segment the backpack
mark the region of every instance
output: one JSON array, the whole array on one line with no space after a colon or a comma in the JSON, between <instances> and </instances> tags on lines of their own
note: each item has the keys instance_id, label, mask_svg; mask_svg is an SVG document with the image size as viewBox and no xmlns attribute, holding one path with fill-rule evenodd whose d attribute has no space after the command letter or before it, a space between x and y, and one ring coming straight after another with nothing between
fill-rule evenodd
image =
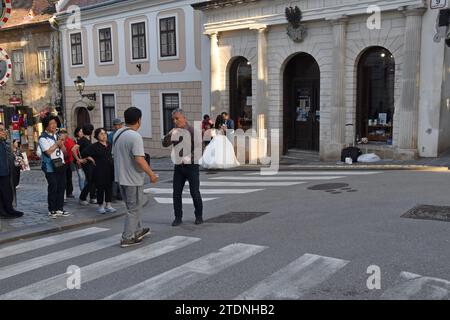
<instances>
[{"instance_id":1,"label":"backpack","mask_svg":"<svg viewBox=\"0 0 450 320\"><path fill-rule=\"evenodd\" d=\"M341 153L341 161L344 162L345 162L345 158L349 157L351 158L353 162L357 162L358 157L361 155L362 155L362 151L359 148L355 147L346 147L348 148L344 148Z\"/></svg>"}]
</instances>

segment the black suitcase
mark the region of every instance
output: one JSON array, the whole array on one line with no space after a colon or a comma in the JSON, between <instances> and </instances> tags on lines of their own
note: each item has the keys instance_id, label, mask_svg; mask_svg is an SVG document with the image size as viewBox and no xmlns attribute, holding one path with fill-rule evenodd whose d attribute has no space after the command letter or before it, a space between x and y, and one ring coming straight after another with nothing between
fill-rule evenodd
<instances>
[{"instance_id":1,"label":"black suitcase","mask_svg":"<svg viewBox=\"0 0 450 320\"><path fill-rule=\"evenodd\" d=\"M346 147L348 148L344 148L341 153L341 161L344 162L345 162L345 158L349 157L351 158L353 162L357 162L357 158L361 155L362 155L362 151L359 148L355 147Z\"/></svg>"}]
</instances>

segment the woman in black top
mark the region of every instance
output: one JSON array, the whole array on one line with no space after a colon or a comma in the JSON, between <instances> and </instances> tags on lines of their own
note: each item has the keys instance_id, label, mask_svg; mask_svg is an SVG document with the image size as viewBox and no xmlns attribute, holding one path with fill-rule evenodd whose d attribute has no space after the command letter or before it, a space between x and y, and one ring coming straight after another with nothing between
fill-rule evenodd
<instances>
[{"instance_id":1,"label":"woman in black top","mask_svg":"<svg viewBox=\"0 0 450 320\"><path fill-rule=\"evenodd\" d=\"M97 212L102 214L107 213L112 213L116 212L116 209L112 208L111 204L112 198L112 185L114 178L114 172L112 154L111 155L112 146L107 144L107 131L103 128L99 128L95 130L94 136L97 142L91 145L82 152L82 156L92 162L94 166L93 167L92 180L97 189L97 202L99 206ZM104 199L106 203L106 207L104 204Z\"/></svg>"}]
</instances>

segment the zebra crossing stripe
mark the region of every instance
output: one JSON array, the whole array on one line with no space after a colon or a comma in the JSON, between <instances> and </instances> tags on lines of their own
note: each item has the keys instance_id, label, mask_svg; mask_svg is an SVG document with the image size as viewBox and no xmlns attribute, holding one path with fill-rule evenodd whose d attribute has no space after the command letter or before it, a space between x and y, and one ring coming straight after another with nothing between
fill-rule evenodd
<instances>
[{"instance_id":1,"label":"zebra crossing stripe","mask_svg":"<svg viewBox=\"0 0 450 320\"><path fill-rule=\"evenodd\" d=\"M86 266L81 267L82 284L95 280L113 273L127 268L142 262L153 259L165 254L192 244L200 240L199 238L179 236L175 236L150 245L109 258ZM67 290L67 274L61 274L50 278L46 279L22 288L0 295L0 300L21 300L25 299L34 300L40 300Z\"/></svg>"},{"instance_id":2,"label":"zebra crossing stripe","mask_svg":"<svg viewBox=\"0 0 450 320\"><path fill-rule=\"evenodd\" d=\"M226 176L222 177L218 177L210 178L210 180L239 180L262 181L288 181L292 180L297 181L307 181L312 180L310 181L319 180L332 180L337 179L344 178L344 176L321 176L317 177L313 176L301 177L284 177L262 176L248 176L244 177L234 176Z\"/></svg>"},{"instance_id":3,"label":"zebra crossing stripe","mask_svg":"<svg viewBox=\"0 0 450 320\"><path fill-rule=\"evenodd\" d=\"M301 182L297 181L293 182L283 182L275 181L277 182L267 181L244 182L227 181L227 182L206 181L202 181L201 186L225 187L260 187L283 186L290 186L297 185L305 183L306 182Z\"/></svg>"},{"instance_id":4,"label":"zebra crossing stripe","mask_svg":"<svg viewBox=\"0 0 450 320\"><path fill-rule=\"evenodd\" d=\"M422 276L417 274L406 272L400 272L400 280L397 285L387 290L382 294L381 298L387 300L399 300L422 299L430 299L434 300L441 299L449 299L450 285L450 281L442 279Z\"/></svg>"},{"instance_id":5,"label":"zebra crossing stripe","mask_svg":"<svg viewBox=\"0 0 450 320\"><path fill-rule=\"evenodd\" d=\"M155 197L155 201L161 204L173 204L173 198ZM186 205L193 205L193 199L191 198L182 198L182 203ZM202 198L202 202L205 202L215 200L219 198Z\"/></svg>"},{"instance_id":6,"label":"zebra crossing stripe","mask_svg":"<svg viewBox=\"0 0 450 320\"><path fill-rule=\"evenodd\" d=\"M75 231L58 235L51 236L44 238L31 241L24 242L6 247L0 250L0 258L4 258L9 256L16 255L60 243L66 241L72 240L78 238L103 232L108 230L108 229L94 227Z\"/></svg>"},{"instance_id":7,"label":"zebra crossing stripe","mask_svg":"<svg viewBox=\"0 0 450 320\"><path fill-rule=\"evenodd\" d=\"M245 260L267 248L263 246L252 245L236 243L225 247L216 252L207 255L165 272L136 285L118 292L105 298L108 300L136 300L165 299L179 292L196 283L222 271L229 267Z\"/></svg>"},{"instance_id":8,"label":"zebra crossing stripe","mask_svg":"<svg viewBox=\"0 0 450 320\"><path fill-rule=\"evenodd\" d=\"M323 282L336 272L345 266L349 261L334 258L326 257L310 254L306 254L273 274L266 279L260 282L250 289L239 295L236 299L240 300L277 299L299 299L309 290L315 287Z\"/></svg>"},{"instance_id":9,"label":"zebra crossing stripe","mask_svg":"<svg viewBox=\"0 0 450 320\"><path fill-rule=\"evenodd\" d=\"M352 175L371 175L383 173L380 171L340 171L331 170L327 171L279 171L276 176L289 175L309 176L312 175L323 175L325 176L330 175L347 175L345 176ZM252 173L247 173L244 175L249 176L257 176L255 175L261 176L261 172L256 172Z\"/></svg>"},{"instance_id":10,"label":"zebra crossing stripe","mask_svg":"<svg viewBox=\"0 0 450 320\"><path fill-rule=\"evenodd\" d=\"M122 234L118 234L110 237L66 249L20 262L12 265L5 266L0 268L0 280L1 280L40 268L52 264L76 257L103 249L119 243Z\"/></svg>"},{"instance_id":11,"label":"zebra crossing stripe","mask_svg":"<svg viewBox=\"0 0 450 320\"><path fill-rule=\"evenodd\" d=\"M264 189L202 189L200 190L201 194L222 194L220 195L227 194L245 194L262 191ZM172 194L174 189L170 188L149 188L144 190L144 193L149 194ZM182 194L190 194L189 190L185 190Z\"/></svg>"}]
</instances>

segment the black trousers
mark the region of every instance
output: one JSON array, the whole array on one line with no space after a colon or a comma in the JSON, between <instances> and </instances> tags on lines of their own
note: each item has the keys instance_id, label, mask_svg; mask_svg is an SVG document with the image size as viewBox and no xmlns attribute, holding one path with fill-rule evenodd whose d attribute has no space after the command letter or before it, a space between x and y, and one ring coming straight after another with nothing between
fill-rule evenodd
<instances>
[{"instance_id":1,"label":"black trousers","mask_svg":"<svg viewBox=\"0 0 450 320\"><path fill-rule=\"evenodd\" d=\"M112 181L111 183L103 184L98 183L96 184L97 192L97 203L100 205L102 205L104 201L108 203L112 202L112 187L113 189Z\"/></svg>"},{"instance_id":2,"label":"black trousers","mask_svg":"<svg viewBox=\"0 0 450 320\"><path fill-rule=\"evenodd\" d=\"M66 195L68 196L73 194L73 190L72 173L72 165L71 163L67 165L66 174Z\"/></svg>"},{"instance_id":3,"label":"black trousers","mask_svg":"<svg viewBox=\"0 0 450 320\"><path fill-rule=\"evenodd\" d=\"M93 180L93 169L91 165L87 166L84 166L83 169L86 179L86 183L80 195L80 200L85 201L87 200L87 196L89 193L90 199L95 199L96 187Z\"/></svg>"},{"instance_id":4,"label":"black trousers","mask_svg":"<svg viewBox=\"0 0 450 320\"><path fill-rule=\"evenodd\" d=\"M63 210L64 202L64 196L66 184L66 172L64 171L59 173L47 173L45 174L48 184L48 210L51 211Z\"/></svg>"},{"instance_id":5,"label":"black trousers","mask_svg":"<svg viewBox=\"0 0 450 320\"><path fill-rule=\"evenodd\" d=\"M14 210L12 205L13 201L13 194L10 177L8 174L8 176L4 176L0 177L0 212L9 214L13 213Z\"/></svg>"},{"instance_id":6,"label":"black trousers","mask_svg":"<svg viewBox=\"0 0 450 320\"><path fill-rule=\"evenodd\" d=\"M195 216L200 219L203 215L203 204L200 192L199 165L191 164L182 164L180 165L175 165L174 171L173 182L173 195L174 211L176 219L182 219L183 214L182 207L182 194L186 181L190 182L189 183L191 197L192 197L195 209Z\"/></svg>"}]
</instances>

